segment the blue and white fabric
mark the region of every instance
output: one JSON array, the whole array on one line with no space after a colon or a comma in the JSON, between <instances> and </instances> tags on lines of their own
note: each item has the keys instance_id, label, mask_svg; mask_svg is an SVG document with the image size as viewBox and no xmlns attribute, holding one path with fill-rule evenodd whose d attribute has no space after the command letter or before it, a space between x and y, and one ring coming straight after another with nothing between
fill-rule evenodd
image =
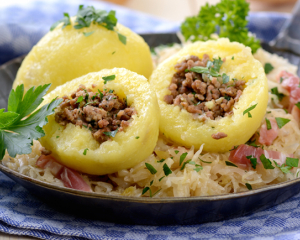
<instances>
[{"instance_id":1,"label":"blue and white fabric","mask_svg":"<svg viewBox=\"0 0 300 240\"><path fill-rule=\"evenodd\" d=\"M58 212L34 197L25 189L0 173L0 231L11 234L33 236L44 239L157 239L280 239L293 240L300 239L300 194L279 205L267 210L243 217L225 221L194 225L182 226L178 225L166 226L150 226L124 225L91 220L75 217ZM66 12L75 15L79 4L92 5L98 8L109 10L113 9L117 11L117 16L120 22L138 33L150 33L173 32L179 30L179 23L171 22L115 5L103 2L71 0L62 1L58 0L43 1L39 0L25 0L17 5L11 4L0 5L0 64L16 57L27 53L48 30L52 23L62 18L62 13ZM252 13L249 18L249 29L265 41L270 41L276 36L280 28L289 15L273 13Z\"/></svg>"}]
</instances>

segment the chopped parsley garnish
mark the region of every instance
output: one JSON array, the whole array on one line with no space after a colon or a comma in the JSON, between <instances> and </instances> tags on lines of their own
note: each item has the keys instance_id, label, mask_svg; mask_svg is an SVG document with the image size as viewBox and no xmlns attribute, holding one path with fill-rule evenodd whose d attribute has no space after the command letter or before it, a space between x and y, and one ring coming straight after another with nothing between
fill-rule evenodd
<instances>
[{"instance_id":1,"label":"chopped parsley garnish","mask_svg":"<svg viewBox=\"0 0 300 240\"><path fill-rule=\"evenodd\" d=\"M171 170L166 163L163 165L163 170L166 176L167 176L173 172Z\"/></svg>"},{"instance_id":2,"label":"chopped parsley garnish","mask_svg":"<svg viewBox=\"0 0 300 240\"><path fill-rule=\"evenodd\" d=\"M157 162L161 162L160 163L165 161L165 159L160 159L162 160L158 160Z\"/></svg>"},{"instance_id":3,"label":"chopped parsley garnish","mask_svg":"<svg viewBox=\"0 0 300 240\"><path fill-rule=\"evenodd\" d=\"M234 56L233 55L231 59L234 60Z\"/></svg>"},{"instance_id":4,"label":"chopped parsley garnish","mask_svg":"<svg viewBox=\"0 0 300 240\"><path fill-rule=\"evenodd\" d=\"M225 95L224 98L228 101L230 101L231 97L227 95Z\"/></svg>"},{"instance_id":5,"label":"chopped parsley garnish","mask_svg":"<svg viewBox=\"0 0 300 240\"><path fill-rule=\"evenodd\" d=\"M274 68L270 63L265 63L264 68L265 73L267 74L271 72Z\"/></svg>"},{"instance_id":6,"label":"chopped parsley garnish","mask_svg":"<svg viewBox=\"0 0 300 240\"><path fill-rule=\"evenodd\" d=\"M110 88L109 93L113 93L115 91L111 89Z\"/></svg>"},{"instance_id":7,"label":"chopped parsley garnish","mask_svg":"<svg viewBox=\"0 0 300 240\"><path fill-rule=\"evenodd\" d=\"M276 120L277 124L280 129L289 122L292 120L289 119L276 117L275 120Z\"/></svg>"},{"instance_id":8,"label":"chopped parsley garnish","mask_svg":"<svg viewBox=\"0 0 300 240\"><path fill-rule=\"evenodd\" d=\"M248 190L252 190L252 186L248 183L245 184L248 189Z\"/></svg>"},{"instance_id":9,"label":"chopped parsley garnish","mask_svg":"<svg viewBox=\"0 0 300 240\"><path fill-rule=\"evenodd\" d=\"M176 155L177 154L180 152L177 150L174 151Z\"/></svg>"},{"instance_id":10,"label":"chopped parsley garnish","mask_svg":"<svg viewBox=\"0 0 300 240\"><path fill-rule=\"evenodd\" d=\"M139 139L141 137L137 136L136 135L135 139Z\"/></svg>"},{"instance_id":11,"label":"chopped parsley garnish","mask_svg":"<svg viewBox=\"0 0 300 240\"><path fill-rule=\"evenodd\" d=\"M32 151L31 147L34 141L44 136L45 134L42 128L48 121L46 116L53 114L55 109L62 101L62 99L53 99L51 102L36 110L43 100L43 96L45 95L51 84L47 84L40 86L31 88L24 94L24 86L23 84L14 89L11 90L8 100L7 112L4 112L4 109L0 109L0 160L3 160L6 148L10 157L14 157L18 154L28 154Z\"/></svg>"},{"instance_id":12,"label":"chopped parsley garnish","mask_svg":"<svg viewBox=\"0 0 300 240\"><path fill-rule=\"evenodd\" d=\"M96 10L93 6L89 6L85 7L81 4L77 12L74 28L77 29L88 28L93 22L93 24L97 24L109 30L114 31L115 31L114 28L117 24L117 19L115 16L115 11L110 11L108 12L104 10ZM53 24L50 29L52 31L59 23L63 22L64 24L62 28L66 27L67 25L71 25L70 18L68 13L64 13L64 18ZM126 36L123 35L118 32L117 32L119 40L125 45L127 40ZM90 36L93 32L88 32L90 33L82 33L86 36Z\"/></svg>"},{"instance_id":13,"label":"chopped parsley garnish","mask_svg":"<svg viewBox=\"0 0 300 240\"><path fill-rule=\"evenodd\" d=\"M294 105L299 108L297 109L300 109L300 102L298 102Z\"/></svg>"},{"instance_id":14,"label":"chopped parsley garnish","mask_svg":"<svg viewBox=\"0 0 300 240\"><path fill-rule=\"evenodd\" d=\"M231 150L228 151L232 151L238 148L240 146L238 145L234 146Z\"/></svg>"},{"instance_id":15,"label":"chopped parsley garnish","mask_svg":"<svg viewBox=\"0 0 300 240\"><path fill-rule=\"evenodd\" d=\"M230 41L234 41L239 42L251 48L254 54L259 47L260 49L260 42L254 37L248 34L247 24L248 22L247 18L249 10L249 4L244 0L222 0L215 5L210 5L207 3L206 5L202 6L199 12L196 16L186 18L186 20L182 23L181 27L181 31L186 40L190 40L194 42L199 40L206 41L212 38L212 34L218 31L220 39L221 37L229 38Z\"/></svg>"},{"instance_id":16,"label":"chopped parsley garnish","mask_svg":"<svg viewBox=\"0 0 300 240\"><path fill-rule=\"evenodd\" d=\"M114 55L116 51L115 51L111 53L113 54L111 55Z\"/></svg>"},{"instance_id":17,"label":"chopped parsley garnish","mask_svg":"<svg viewBox=\"0 0 300 240\"><path fill-rule=\"evenodd\" d=\"M186 69L186 73L188 71L190 71L198 73L203 73L208 74L214 77L219 77L220 75L219 73L212 68L210 70L208 67L194 66L196 67L192 67L191 69Z\"/></svg>"},{"instance_id":18,"label":"chopped parsley garnish","mask_svg":"<svg viewBox=\"0 0 300 240\"><path fill-rule=\"evenodd\" d=\"M267 129L268 130L272 129L272 127L269 119L265 118Z\"/></svg>"},{"instance_id":19,"label":"chopped parsley garnish","mask_svg":"<svg viewBox=\"0 0 300 240\"><path fill-rule=\"evenodd\" d=\"M243 114L244 116L247 112L248 114L248 118L252 118L252 116L250 112L252 110L258 105L256 104L254 105L253 105L244 111Z\"/></svg>"},{"instance_id":20,"label":"chopped parsley garnish","mask_svg":"<svg viewBox=\"0 0 300 240\"><path fill-rule=\"evenodd\" d=\"M230 82L229 81L229 76L224 73L222 74L223 84Z\"/></svg>"},{"instance_id":21,"label":"chopped parsley garnish","mask_svg":"<svg viewBox=\"0 0 300 240\"><path fill-rule=\"evenodd\" d=\"M104 96L102 92L98 89L98 93L99 93L100 100L102 100L103 96Z\"/></svg>"},{"instance_id":22,"label":"chopped parsley garnish","mask_svg":"<svg viewBox=\"0 0 300 240\"><path fill-rule=\"evenodd\" d=\"M201 166L194 169L196 172L200 172L198 171L203 170L203 167Z\"/></svg>"},{"instance_id":23,"label":"chopped parsley garnish","mask_svg":"<svg viewBox=\"0 0 300 240\"><path fill-rule=\"evenodd\" d=\"M184 162L180 170L183 170L185 168L186 164L187 164L192 160L188 160Z\"/></svg>"},{"instance_id":24,"label":"chopped parsley garnish","mask_svg":"<svg viewBox=\"0 0 300 240\"><path fill-rule=\"evenodd\" d=\"M108 80L109 81L115 80L115 75L110 75L108 76L102 77L103 81L104 79L104 84L106 84Z\"/></svg>"},{"instance_id":25,"label":"chopped parsley garnish","mask_svg":"<svg viewBox=\"0 0 300 240\"><path fill-rule=\"evenodd\" d=\"M290 170L291 169L293 168L290 166L285 165L287 164L282 164L281 166L275 161L273 161L277 168L278 167L282 172L288 174L286 173L291 173Z\"/></svg>"},{"instance_id":26,"label":"chopped parsley garnish","mask_svg":"<svg viewBox=\"0 0 300 240\"><path fill-rule=\"evenodd\" d=\"M76 102L77 103L81 103L79 102L83 101L83 96L79 96Z\"/></svg>"},{"instance_id":27,"label":"chopped parsley garnish","mask_svg":"<svg viewBox=\"0 0 300 240\"><path fill-rule=\"evenodd\" d=\"M164 176L160 178L159 181L159 182L164 178L166 177Z\"/></svg>"},{"instance_id":28,"label":"chopped parsley garnish","mask_svg":"<svg viewBox=\"0 0 300 240\"><path fill-rule=\"evenodd\" d=\"M281 93L278 92L278 87L275 87L271 89L271 93L277 96L280 102L282 100L285 95Z\"/></svg>"},{"instance_id":29,"label":"chopped parsley garnish","mask_svg":"<svg viewBox=\"0 0 300 240\"><path fill-rule=\"evenodd\" d=\"M70 17L68 13L64 13L64 15L63 13L64 17L63 19L56 22L50 27L50 31L54 30L58 24L59 25L60 23L64 23L62 27L63 30L66 26L71 25Z\"/></svg>"},{"instance_id":30,"label":"chopped parsley garnish","mask_svg":"<svg viewBox=\"0 0 300 240\"><path fill-rule=\"evenodd\" d=\"M183 153L180 157L180 165L179 163L180 167L182 163L186 157L188 153Z\"/></svg>"},{"instance_id":31,"label":"chopped parsley garnish","mask_svg":"<svg viewBox=\"0 0 300 240\"><path fill-rule=\"evenodd\" d=\"M95 31L90 31L92 32L83 32L83 35L87 37L93 34Z\"/></svg>"},{"instance_id":32,"label":"chopped parsley garnish","mask_svg":"<svg viewBox=\"0 0 300 240\"><path fill-rule=\"evenodd\" d=\"M238 166L231 162L227 161L225 161L226 165L229 166L238 167Z\"/></svg>"},{"instance_id":33,"label":"chopped parsley garnish","mask_svg":"<svg viewBox=\"0 0 300 240\"><path fill-rule=\"evenodd\" d=\"M149 187L145 187L142 192L142 196L143 195L149 190L151 189Z\"/></svg>"},{"instance_id":34,"label":"chopped parsley garnish","mask_svg":"<svg viewBox=\"0 0 300 240\"><path fill-rule=\"evenodd\" d=\"M56 138L59 138L61 136L56 136Z\"/></svg>"},{"instance_id":35,"label":"chopped parsley garnish","mask_svg":"<svg viewBox=\"0 0 300 240\"><path fill-rule=\"evenodd\" d=\"M208 162L203 160L199 158L199 160L205 163L208 163L209 164L213 162Z\"/></svg>"},{"instance_id":36,"label":"chopped parsley garnish","mask_svg":"<svg viewBox=\"0 0 300 240\"><path fill-rule=\"evenodd\" d=\"M254 157L250 155L245 157L250 160L251 165L253 169L256 169L257 162L257 158Z\"/></svg>"},{"instance_id":37,"label":"chopped parsley garnish","mask_svg":"<svg viewBox=\"0 0 300 240\"><path fill-rule=\"evenodd\" d=\"M260 157L260 159L265 169L273 169L275 168L272 164L270 160L268 158L267 159L263 153Z\"/></svg>"},{"instance_id":38,"label":"chopped parsley garnish","mask_svg":"<svg viewBox=\"0 0 300 240\"><path fill-rule=\"evenodd\" d=\"M87 147L85 150L84 148L83 155L86 155L88 150L89 150Z\"/></svg>"},{"instance_id":39,"label":"chopped parsley garnish","mask_svg":"<svg viewBox=\"0 0 300 240\"><path fill-rule=\"evenodd\" d=\"M282 83L284 79L282 78L284 77L280 77L280 83Z\"/></svg>"},{"instance_id":40,"label":"chopped parsley garnish","mask_svg":"<svg viewBox=\"0 0 300 240\"><path fill-rule=\"evenodd\" d=\"M157 173L157 171L151 164L147 163L145 163L145 165L152 175Z\"/></svg>"},{"instance_id":41,"label":"chopped parsley garnish","mask_svg":"<svg viewBox=\"0 0 300 240\"><path fill-rule=\"evenodd\" d=\"M287 157L286 160L286 165L292 167L298 167L299 159L295 158L293 158Z\"/></svg>"},{"instance_id":42,"label":"chopped parsley garnish","mask_svg":"<svg viewBox=\"0 0 300 240\"><path fill-rule=\"evenodd\" d=\"M153 183L153 179L150 183L150 185L151 187Z\"/></svg>"},{"instance_id":43,"label":"chopped parsley garnish","mask_svg":"<svg viewBox=\"0 0 300 240\"><path fill-rule=\"evenodd\" d=\"M105 136L115 137L116 133L117 135L118 129L115 129L117 130L107 132L103 132L103 134L107 135Z\"/></svg>"}]
</instances>

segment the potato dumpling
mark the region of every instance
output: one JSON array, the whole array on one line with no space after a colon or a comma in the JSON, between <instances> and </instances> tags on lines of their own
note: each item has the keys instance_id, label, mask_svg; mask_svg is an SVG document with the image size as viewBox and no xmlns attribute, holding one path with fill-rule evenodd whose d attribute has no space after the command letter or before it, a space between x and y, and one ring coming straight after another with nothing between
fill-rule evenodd
<instances>
[{"instance_id":1,"label":"potato dumpling","mask_svg":"<svg viewBox=\"0 0 300 240\"><path fill-rule=\"evenodd\" d=\"M229 42L229 40L224 38L216 41L199 42L189 45L173 56L161 63L153 73L150 79L151 86L156 91L161 112L160 130L167 138L176 143L188 147L194 146L198 148L204 143L204 151L213 152L224 152L230 150L233 146L245 143L252 136L259 126L266 110L268 98L267 80L262 65L251 55L251 49L237 42ZM167 104L164 97L171 94L169 87L175 72L174 66L191 56L195 56L202 59L206 53L211 60L220 58L224 61L219 71L220 74L226 73L230 78L229 83L236 79L245 81L244 85L245 87L238 101L233 106L231 115L220 117L213 120L208 118L203 121L196 119L194 115L186 110L172 104ZM249 113L244 113L244 111L256 105ZM219 137L220 139L213 138L213 136ZM210 84L208 80L207 84Z\"/></svg>"},{"instance_id":2,"label":"potato dumpling","mask_svg":"<svg viewBox=\"0 0 300 240\"><path fill-rule=\"evenodd\" d=\"M26 92L30 87L48 83L52 83L50 90L71 80L91 72L95 72L104 69L110 69L115 67L127 69L149 78L153 70L153 65L150 52L149 47L141 37L127 28L118 23L115 29L117 32L106 29L105 27L94 24L87 28L79 29L74 29L74 17L71 24L62 29L62 23L57 26L54 30L46 34L29 53L24 60L18 72L13 88L23 83ZM119 40L117 31L128 39L125 45ZM84 32L94 32L90 35L85 37Z\"/></svg>"},{"instance_id":3,"label":"potato dumpling","mask_svg":"<svg viewBox=\"0 0 300 240\"><path fill-rule=\"evenodd\" d=\"M54 157L60 162L66 166L84 173L101 175L115 172L119 170L132 167L142 161L152 153L158 139L159 127L159 109L156 96L146 78L123 68L116 68L109 70L106 69L99 72L90 73L66 83L60 86L45 96L43 104L47 104L56 96L61 97L65 95L69 96L73 91L74 93L81 83L94 92L102 91L104 89L114 90L115 94L121 99L127 99L127 105L135 109L136 114L132 115L132 120L129 126L123 131L117 132L115 136L101 144L94 139L89 129L68 123L65 127L56 122L54 114L48 117L49 122L44 126L45 136L40 139L41 144L47 149L51 150ZM115 75L115 80L104 82L102 77Z\"/></svg>"}]
</instances>

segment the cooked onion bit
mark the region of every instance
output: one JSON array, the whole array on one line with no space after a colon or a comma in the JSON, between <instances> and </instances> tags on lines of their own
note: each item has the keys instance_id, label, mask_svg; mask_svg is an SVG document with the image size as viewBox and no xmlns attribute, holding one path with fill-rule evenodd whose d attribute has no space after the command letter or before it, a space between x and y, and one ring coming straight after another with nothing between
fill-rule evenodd
<instances>
[{"instance_id":1,"label":"cooked onion bit","mask_svg":"<svg viewBox=\"0 0 300 240\"><path fill-rule=\"evenodd\" d=\"M246 48L244 45L221 38L217 41L197 42L187 46L179 52L169 58L159 65L150 78L150 83L157 94L161 115L160 130L167 138L176 143L188 147L195 146L198 150L203 143L204 145L203 151L216 152L225 152L231 149L233 146L245 143L254 133L260 125L266 111L268 96L267 80L265 74L263 66L252 56L250 48ZM224 73L230 77L229 82L233 84L235 79L244 80L246 83L242 94L239 99L232 108L233 114L228 116L221 117L214 120L207 118L203 122L196 116L181 108L172 104L168 104L164 101L164 97L170 94L169 87L173 76L176 71L174 66L182 61L192 55L202 59L204 54L208 54L211 59L219 59L225 60L222 64L219 72L220 76ZM226 138L216 140L210 136L220 132L227 134ZM257 106L251 112L251 118L246 114L242 113L252 106ZM231 60L234 55L234 61Z\"/></svg>"},{"instance_id":2,"label":"cooked onion bit","mask_svg":"<svg viewBox=\"0 0 300 240\"><path fill-rule=\"evenodd\" d=\"M103 70L99 72L90 73L58 87L52 92L45 96L43 104L47 104L56 96L61 97L65 95L69 96L73 92L82 84L96 92L101 91L105 88L114 90L114 93L121 99L127 99L127 104L135 109L136 114L132 115L129 126L122 131L118 132L108 140L100 144L99 142L94 139L89 129L84 127L76 126L69 122L65 127L60 125L55 121L54 114L48 117L49 123L43 128L46 135L40 139L41 144L47 149L51 150L54 157L64 165L73 169L84 173L101 175L116 172L122 169L126 169L134 166L142 161L152 153L158 139L159 119L159 108L157 102L156 96L148 83L146 78L123 68L119 69L115 68L110 70ZM115 79L104 84L103 76L115 75ZM140 137L136 141L136 136Z\"/></svg>"}]
</instances>

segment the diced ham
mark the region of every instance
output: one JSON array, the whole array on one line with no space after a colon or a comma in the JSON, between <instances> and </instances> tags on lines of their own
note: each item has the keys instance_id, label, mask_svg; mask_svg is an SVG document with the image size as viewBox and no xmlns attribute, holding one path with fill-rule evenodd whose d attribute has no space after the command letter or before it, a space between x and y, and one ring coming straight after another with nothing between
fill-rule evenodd
<instances>
[{"instance_id":1,"label":"diced ham","mask_svg":"<svg viewBox=\"0 0 300 240\"><path fill-rule=\"evenodd\" d=\"M251 164L250 159L245 158L248 156L251 156L255 158L257 158L257 163L261 165L260 157L263 153L266 157L266 158L270 158L277 162L280 166L281 165L286 162L286 157L293 157L293 154L284 154L280 152L269 150L263 150L262 148L250 146L248 145L243 144L241 145L240 145L235 149L230 152L229 160L231 161L240 167L246 169L251 167Z\"/></svg>"},{"instance_id":2,"label":"diced ham","mask_svg":"<svg viewBox=\"0 0 300 240\"><path fill-rule=\"evenodd\" d=\"M90 187L83 179L81 175L77 172L66 167L64 167L64 168L61 174L60 173L60 178L63 182L65 186L71 188L84 191L91 192L91 188Z\"/></svg>"},{"instance_id":3,"label":"diced ham","mask_svg":"<svg viewBox=\"0 0 300 240\"><path fill-rule=\"evenodd\" d=\"M71 188L84 191L91 192L91 187L87 184L79 173L64 166L57 162L53 156L49 155L41 155L38 159L36 163L37 166L44 169L49 168L51 173L57 178L61 180L62 180L63 183L65 187Z\"/></svg>"},{"instance_id":4,"label":"diced ham","mask_svg":"<svg viewBox=\"0 0 300 240\"><path fill-rule=\"evenodd\" d=\"M300 81L299 77L296 76L286 71L281 71L278 77L279 81L283 80L282 81L281 84L283 88L284 88L290 93L289 100L289 106L288 110L290 114L291 113L293 108L296 103L300 102L300 90L299 85Z\"/></svg>"},{"instance_id":5,"label":"diced ham","mask_svg":"<svg viewBox=\"0 0 300 240\"><path fill-rule=\"evenodd\" d=\"M260 133L259 131L260 136L258 140L259 143L263 145L267 145L267 146L271 145L276 138L277 138L278 134L279 128L275 119L276 118L268 118L268 121L269 119L271 125L271 129L268 130L267 127L266 121L263 123L260 129Z\"/></svg>"}]
</instances>

